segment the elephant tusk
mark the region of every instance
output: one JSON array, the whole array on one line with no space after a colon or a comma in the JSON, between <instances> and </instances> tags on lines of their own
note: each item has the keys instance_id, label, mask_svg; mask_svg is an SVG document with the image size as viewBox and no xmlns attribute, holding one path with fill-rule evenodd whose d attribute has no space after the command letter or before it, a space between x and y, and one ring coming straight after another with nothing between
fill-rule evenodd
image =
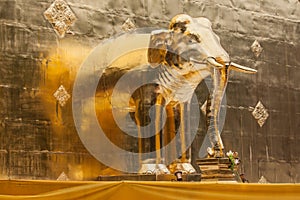
<instances>
[{"instance_id":1,"label":"elephant tusk","mask_svg":"<svg viewBox=\"0 0 300 200\"><path fill-rule=\"evenodd\" d=\"M230 64L230 68L236 71L238 71L246 73L256 73L257 71L257 70L243 66L232 62Z\"/></svg>"},{"instance_id":2,"label":"elephant tusk","mask_svg":"<svg viewBox=\"0 0 300 200\"><path fill-rule=\"evenodd\" d=\"M205 64L207 63L203 61L199 61L192 58L190 58L190 61L194 63L201 64Z\"/></svg>"},{"instance_id":3,"label":"elephant tusk","mask_svg":"<svg viewBox=\"0 0 300 200\"><path fill-rule=\"evenodd\" d=\"M219 63L215 60L216 59L212 57L208 57L207 60L208 62L214 66L219 67L223 67L223 65Z\"/></svg>"}]
</instances>

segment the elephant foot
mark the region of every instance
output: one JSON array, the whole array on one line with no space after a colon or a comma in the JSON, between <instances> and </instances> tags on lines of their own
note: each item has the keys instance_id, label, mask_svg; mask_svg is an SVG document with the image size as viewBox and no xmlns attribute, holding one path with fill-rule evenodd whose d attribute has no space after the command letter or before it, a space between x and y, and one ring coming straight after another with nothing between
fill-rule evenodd
<instances>
[{"instance_id":1,"label":"elephant foot","mask_svg":"<svg viewBox=\"0 0 300 200\"><path fill-rule=\"evenodd\" d=\"M219 147L220 146L216 145L212 148L210 147L207 148L208 156L210 158L220 158L224 157L224 149Z\"/></svg>"}]
</instances>

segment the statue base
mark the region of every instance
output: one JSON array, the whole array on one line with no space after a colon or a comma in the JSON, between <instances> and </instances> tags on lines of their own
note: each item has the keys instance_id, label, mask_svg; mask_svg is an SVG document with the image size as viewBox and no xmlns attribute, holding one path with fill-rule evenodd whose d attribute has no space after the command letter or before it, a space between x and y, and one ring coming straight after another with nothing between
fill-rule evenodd
<instances>
[{"instance_id":1,"label":"statue base","mask_svg":"<svg viewBox=\"0 0 300 200\"><path fill-rule=\"evenodd\" d=\"M138 173L141 174L149 174L147 175L154 174L170 174L170 172L166 166L167 165L161 164L144 163L141 166L141 167Z\"/></svg>"},{"instance_id":2,"label":"statue base","mask_svg":"<svg viewBox=\"0 0 300 200\"><path fill-rule=\"evenodd\" d=\"M170 169L170 170L163 164L157 164L153 163L153 160L148 160L141 164L141 168L139 170L137 174L133 174L111 175L101 175L97 177L98 182L99 181L183 181L188 182L190 181L197 182L201 181L201 174L197 173L190 163L174 163Z\"/></svg>"},{"instance_id":3,"label":"statue base","mask_svg":"<svg viewBox=\"0 0 300 200\"><path fill-rule=\"evenodd\" d=\"M196 173L196 171L190 163L186 162L182 163L180 162L177 162L170 164L168 167L171 173L173 174L178 171L181 171L183 175L184 174L192 174Z\"/></svg>"},{"instance_id":4,"label":"statue base","mask_svg":"<svg viewBox=\"0 0 300 200\"><path fill-rule=\"evenodd\" d=\"M201 171L201 181L224 181L239 182L239 177L237 177L237 166L232 170L230 169L231 163L232 162L228 159L230 158L226 158L222 157L224 158L207 158L199 159L196 161Z\"/></svg>"}]
</instances>

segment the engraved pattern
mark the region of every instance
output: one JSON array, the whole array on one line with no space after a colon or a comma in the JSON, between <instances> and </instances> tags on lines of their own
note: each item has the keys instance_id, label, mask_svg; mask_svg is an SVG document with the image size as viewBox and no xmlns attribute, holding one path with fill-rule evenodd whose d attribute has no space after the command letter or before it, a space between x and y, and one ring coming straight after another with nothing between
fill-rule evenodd
<instances>
[{"instance_id":1,"label":"engraved pattern","mask_svg":"<svg viewBox=\"0 0 300 200\"><path fill-rule=\"evenodd\" d=\"M259 42L256 40L255 40L251 46L251 49L255 56L258 57L259 57L263 49Z\"/></svg>"},{"instance_id":2,"label":"engraved pattern","mask_svg":"<svg viewBox=\"0 0 300 200\"><path fill-rule=\"evenodd\" d=\"M133 21L129 18L124 22L124 24L122 26L122 30L125 32L129 32L135 29L136 29L136 27Z\"/></svg>"},{"instance_id":3,"label":"engraved pattern","mask_svg":"<svg viewBox=\"0 0 300 200\"><path fill-rule=\"evenodd\" d=\"M252 112L252 114L257 121L260 127L262 127L266 121L269 116L267 109L265 108L263 104L259 101L256 106Z\"/></svg>"},{"instance_id":4,"label":"engraved pattern","mask_svg":"<svg viewBox=\"0 0 300 200\"><path fill-rule=\"evenodd\" d=\"M57 100L60 104L62 106L64 106L70 97L70 96L62 84L56 91L53 95Z\"/></svg>"},{"instance_id":5,"label":"engraved pattern","mask_svg":"<svg viewBox=\"0 0 300 200\"><path fill-rule=\"evenodd\" d=\"M75 15L66 2L62 0L55 0L50 6L44 13L44 17L50 22L55 31L58 35L58 36L62 38L65 34L66 32L70 32L69 29L72 24L76 21L76 17Z\"/></svg>"}]
</instances>

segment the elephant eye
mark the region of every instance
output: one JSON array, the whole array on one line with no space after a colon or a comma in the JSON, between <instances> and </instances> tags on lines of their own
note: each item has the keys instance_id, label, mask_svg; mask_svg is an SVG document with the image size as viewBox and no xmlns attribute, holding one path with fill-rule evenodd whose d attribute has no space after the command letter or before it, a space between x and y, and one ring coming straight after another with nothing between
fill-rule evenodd
<instances>
[{"instance_id":1,"label":"elephant eye","mask_svg":"<svg viewBox=\"0 0 300 200\"><path fill-rule=\"evenodd\" d=\"M200 41L201 43L200 38L193 34L190 35L190 39L189 41L190 43L195 42L196 42L200 43Z\"/></svg>"}]
</instances>

